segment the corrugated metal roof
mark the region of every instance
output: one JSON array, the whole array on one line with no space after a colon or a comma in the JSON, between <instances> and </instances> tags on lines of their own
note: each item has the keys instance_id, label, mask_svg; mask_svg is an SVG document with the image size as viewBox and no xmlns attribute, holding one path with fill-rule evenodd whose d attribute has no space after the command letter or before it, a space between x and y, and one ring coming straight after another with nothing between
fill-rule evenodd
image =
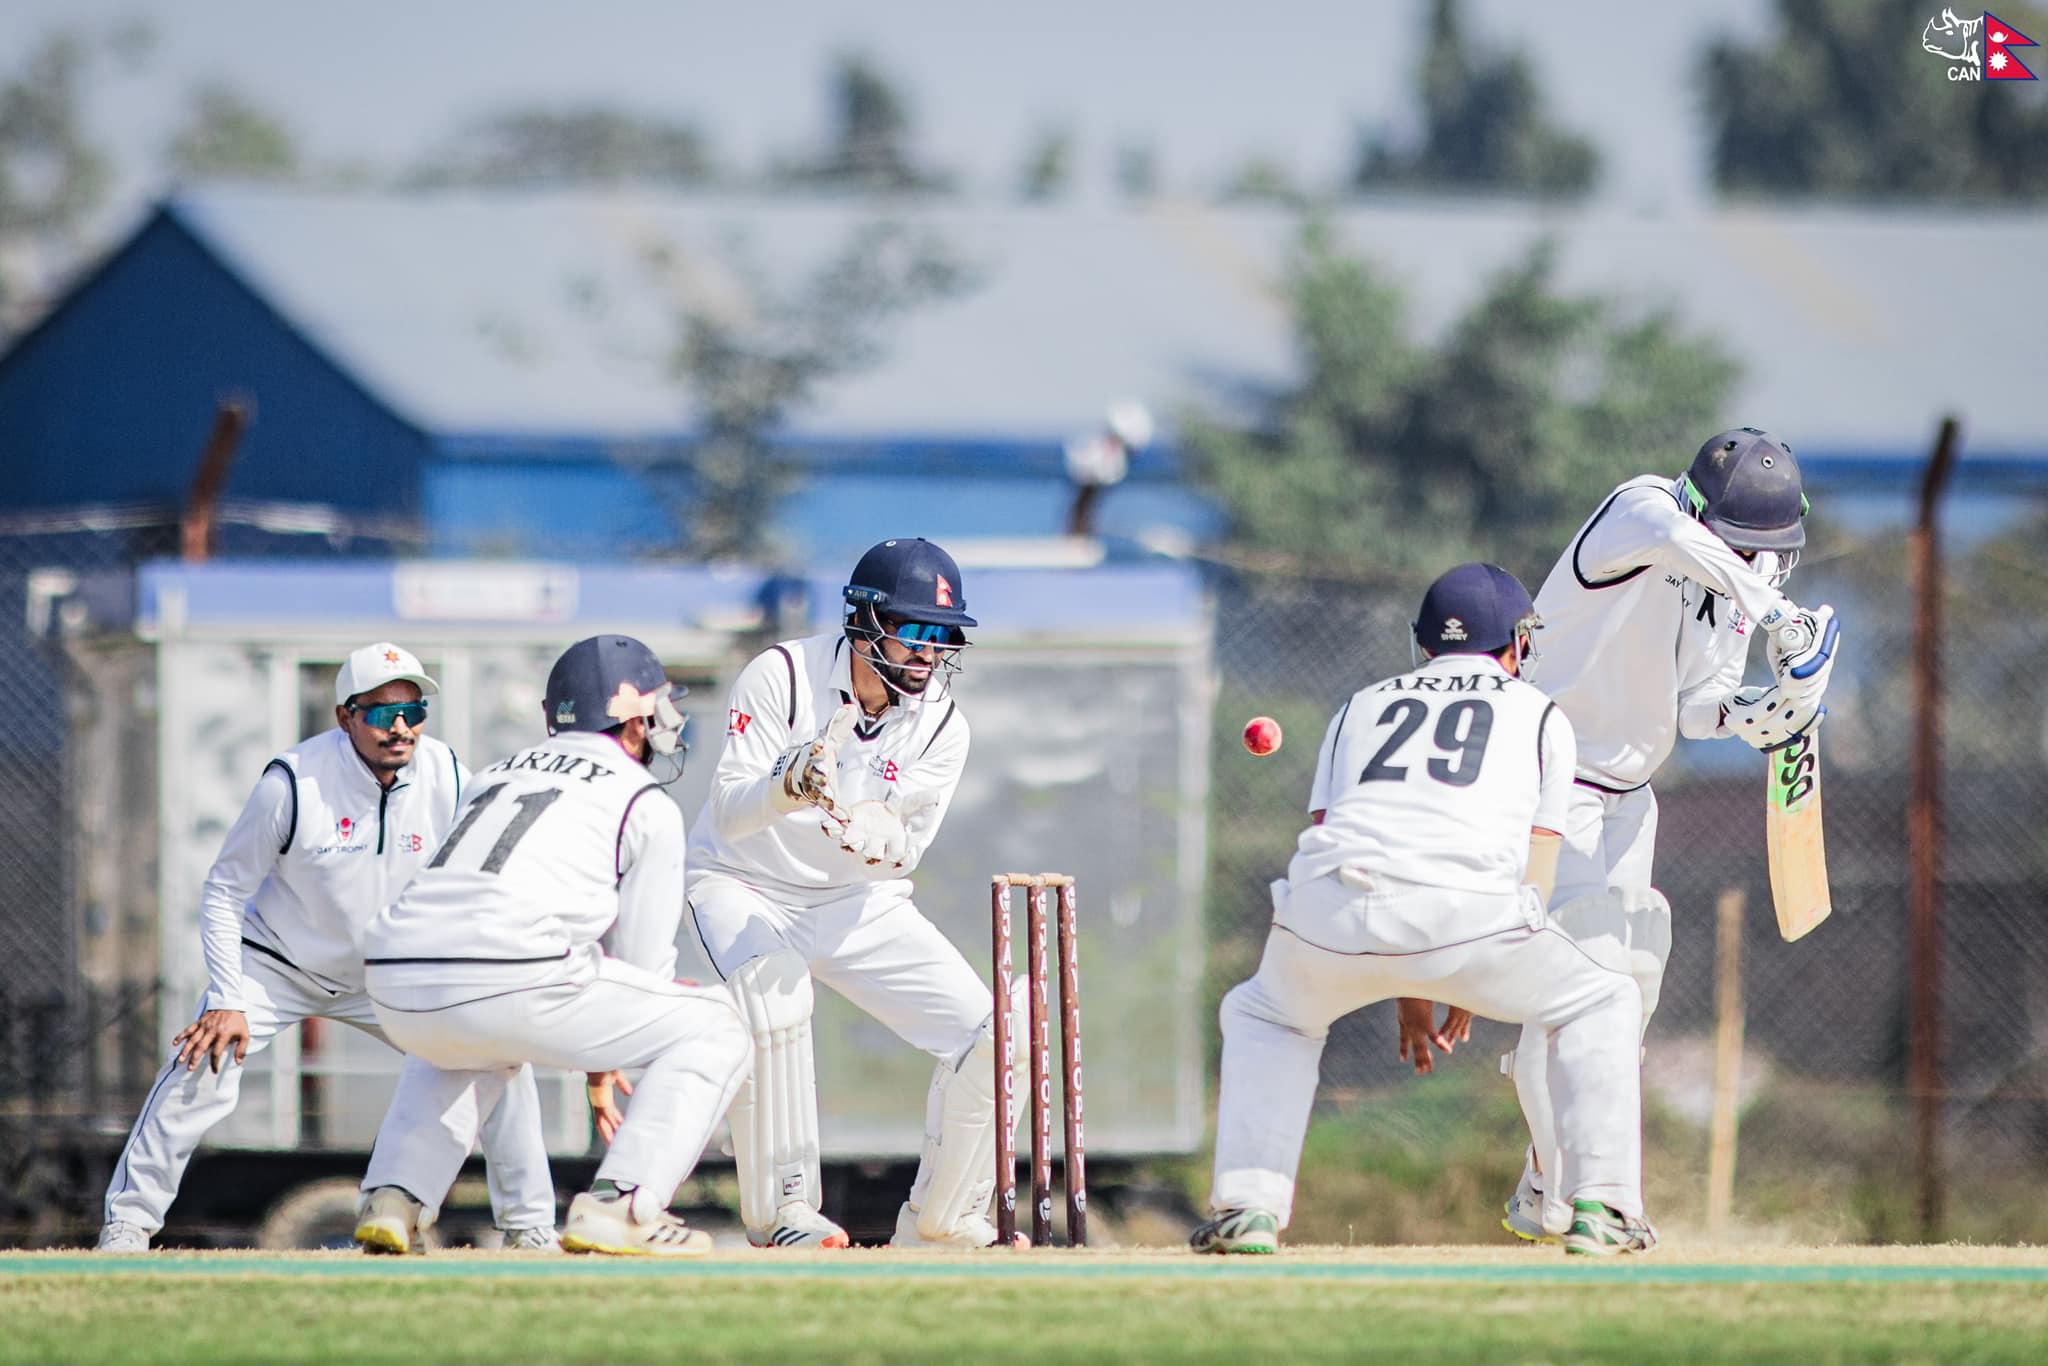
<instances>
[{"instance_id":1,"label":"corrugated metal roof","mask_svg":"<svg viewBox=\"0 0 2048 1366\"><path fill-rule=\"evenodd\" d=\"M406 418L444 437L480 433L627 439L687 429L690 403L667 369L678 298L743 309L751 270L780 286L827 259L880 210L868 201L566 194L348 195L218 186L180 196L172 209L313 340ZM1406 285L1417 326L1436 332L1545 233L1556 237L1563 283L1674 310L1691 326L1716 332L1743 360L1746 376L1728 418L1771 426L1805 451L1842 457L1920 455L1941 412L1962 411L1974 455L2048 453L2048 407L2035 399L2048 280L2048 214L2015 211L1733 210L1673 219L1512 203L1428 201L1348 207L1333 220L1340 234ZM1288 320L1272 289L1297 234L1294 217L1278 210L1164 204L1138 208L995 205L934 201L898 205L898 216L937 233L976 269L978 288L900 319L876 368L830 384L795 425L829 438L951 437L979 440L1056 440L1095 424L1109 397L1135 394L1165 413L1285 382L1294 367Z\"/></svg>"}]
</instances>

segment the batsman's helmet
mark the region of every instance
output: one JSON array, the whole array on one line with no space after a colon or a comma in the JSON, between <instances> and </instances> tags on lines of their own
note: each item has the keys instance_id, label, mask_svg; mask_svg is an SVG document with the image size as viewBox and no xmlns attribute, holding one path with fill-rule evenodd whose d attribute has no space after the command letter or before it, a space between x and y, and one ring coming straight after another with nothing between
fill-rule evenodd
<instances>
[{"instance_id":1,"label":"batsman's helmet","mask_svg":"<svg viewBox=\"0 0 2048 1366\"><path fill-rule=\"evenodd\" d=\"M843 591L844 601L857 612L864 608L908 622L963 628L979 625L966 611L962 576L954 559L938 545L922 538L897 538L874 545L860 559Z\"/></svg>"},{"instance_id":2,"label":"batsman's helmet","mask_svg":"<svg viewBox=\"0 0 2048 1366\"><path fill-rule=\"evenodd\" d=\"M1802 521L1808 508L1799 467L1788 444L1757 428L1743 427L1715 434L1701 447L1680 485L1688 511L1734 550L1792 552L1802 548L1806 537Z\"/></svg>"},{"instance_id":3,"label":"batsman's helmet","mask_svg":"<svg viewBox=\"0 0 2048 1366\"><path fill-rule=\"evenodd\" d=\"M1538 625L1534 604L1526 588L1509 571L1492 564L1475 562L1459 565L1439 577L1426 592L1413 629L1417 645L1432 654L1496 654L1512 644L1521 643L1526 657L1528 633Z\"/></svg>"},{"instance_id":4,"label":"batsman's helmet","mask_svg":"<svg viewBox=\"0 0 2048 1366\"><path fill-rule=\"evenodd\" d=\"M676 750L684 719L673 703L674 688L656 654L640 640L624 635L603 635L582 640L569 647L555 662L548 677L544 699L545 722L550 736L566 731L604 733L636 716L647 719L649 744L656 753L671 754Z\"/></svg>"}]
</instances>

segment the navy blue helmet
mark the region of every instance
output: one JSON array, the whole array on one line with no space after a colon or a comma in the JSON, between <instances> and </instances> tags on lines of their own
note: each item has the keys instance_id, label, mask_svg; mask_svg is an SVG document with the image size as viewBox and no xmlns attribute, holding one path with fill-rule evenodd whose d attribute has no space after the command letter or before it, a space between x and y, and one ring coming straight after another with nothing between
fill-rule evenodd
<instances>
[{"instance_id":1,"label":"navy blue helmet","mask_svg":"<svg viewBox=\"0 0 2048 1366\"><path fill-rule=\"evenodd\" d=\"M844 600L854 608L869 607L879 613L910 622L966 628L979 625L967 612L962 575L954 559L938 545L922 538L896 538L876 544L861 557L843 591Z\"/></svg>"},{"instance_id":2,"label":"navy blue helmet","mask_svg":"<svg viewBox=\"0 0 2048 1366\"><path fill-rule=\"evenodd\" d=\"M1680 484L1688 511L1732 548L1741 551L1792 552L1804 546L1805 533L1802 521L1809 505L1803 493L1801 472L1788 444L1757 428L1743 427L1716 434L1702 446Z\"/></svg>"},{"instance_id":3,"label":"navy blue helmet","mask_svg":"<svg viewBox=\"0 0 2048 1366\"><path fill-rule=\"evenodd\" d=\"M673 702L674 688L656 654L640 640L624 635L600 635L580 641L566 649L551 668L543 701L548 735L569 731L604 733L636 716L647 719L650 748L663 755L675 752L684 720Z\"/></svg>"},{"instance_id":4,"label":"navy blue helmet","mask_svg":"<svg viewBox=\"0 0 2048 1366\"><path fill-rule=\"evenodd\" d=\"M1536 623L1535 607L1527 590L1515 576L1497 565L1476 562L1459 565L1439 577L1426 592L1413 629L1417 645L1434 655L1459 653L1494 654L1525 639Z\"/></svg>"}]
</instances>

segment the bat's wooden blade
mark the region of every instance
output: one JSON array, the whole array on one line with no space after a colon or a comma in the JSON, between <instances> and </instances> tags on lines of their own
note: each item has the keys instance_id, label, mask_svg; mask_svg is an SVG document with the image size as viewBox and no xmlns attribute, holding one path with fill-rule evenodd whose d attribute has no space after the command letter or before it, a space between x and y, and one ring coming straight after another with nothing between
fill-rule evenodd
<instances>
[{"instance_id":1,"label":"bat's wooden blade","mask_svg":"<svg viewBox=\"0 0 2048 1366\"><path fill-rule=\"evenodd\" d=\"M1830 915L1831 907L1823 844L1821 778L1816 729L1785 747L1767 754L1767 846L1772 896L1781 937L1788 942L1804 937Z\"/></svg>"}]
</instances>

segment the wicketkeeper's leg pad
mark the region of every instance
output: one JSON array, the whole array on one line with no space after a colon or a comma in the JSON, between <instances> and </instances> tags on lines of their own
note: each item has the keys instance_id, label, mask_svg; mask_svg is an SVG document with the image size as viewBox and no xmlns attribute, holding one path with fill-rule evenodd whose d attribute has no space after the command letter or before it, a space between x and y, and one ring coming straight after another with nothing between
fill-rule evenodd
<instances>
[{"instance_id":1,"label":"wicketkeeper's leg pad","mask_svg":"<svg viewBox=\"0 0 2048 1366\"><path fill-rule=\"evenodd\" d=\"M743 1223L753 1230L773 1228L780 1205L799 1198L815 1209L821 1200L820 1150L812 1028L814 990L807 963L792 950L779 949L747 962L733 974L729 984L753 1038L754 1064L751 1077L743 1083L729 1111Z\"/></svg>"},{"instance_id":2,"label":"wicketkeeper's leg pad","mask_svg":"<svg viewBox=\"0 0 2048 1366\"><path fill-rule=\"evenodd\" d=\"M927 1102L926 1133L920 1165L909 1196L921 1238L942 1240L965 1218L986 1215L995 1187L996 1059L991 1018L983 1023L965 1055L953 1061L941 1060L935 1067ZM1027 1106L1022 1074L1029 1061L1028 982L1015 978L1010 995L1010 1038L1017 1102L1011 1115L1013 1141Z\"/></svg>"}]
</instances>

